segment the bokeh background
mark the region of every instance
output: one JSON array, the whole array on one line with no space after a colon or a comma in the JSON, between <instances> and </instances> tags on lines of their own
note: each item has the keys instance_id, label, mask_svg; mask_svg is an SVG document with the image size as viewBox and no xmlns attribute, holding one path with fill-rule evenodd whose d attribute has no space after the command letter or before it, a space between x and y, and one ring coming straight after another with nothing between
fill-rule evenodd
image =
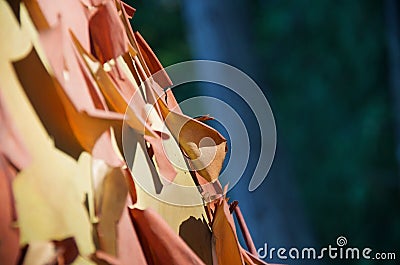
<instances>
[{"instance_id":1,"label":"bokeh background","mask_svg":"<svg viewBox=\"0 0 400 265\"><path fill-rule=\"evenodd\" d=\"M400 173L400 22L399 3L395 0L312 1L308 0L287 1L279 0L258 1L198 0L126 1L137 9L131 25L146 38L164 66L191 59L211 59L228 63L244 71L260 85L269 101L275 116L278 137L276 157L268 177L256 191L248 192L248 184L258 156L260 135L253 117L245 105L236 104L237 110L246 120L251 132L251 155L249 165L242 179L228 195L233 199L237 199L253 236L257 248L267 243L269 247L324 247L330 244L335 246L337 236L346 236L350 247L370 247L375 252L396 252L397 262L400 258ZM352 261L311 260L288 264L396 264L395 262L366 260ZM174 91L179 101L213 91L200 85ZM234 100L232 96L226 96L225 101Z\"/></svg>"}]
</instances>

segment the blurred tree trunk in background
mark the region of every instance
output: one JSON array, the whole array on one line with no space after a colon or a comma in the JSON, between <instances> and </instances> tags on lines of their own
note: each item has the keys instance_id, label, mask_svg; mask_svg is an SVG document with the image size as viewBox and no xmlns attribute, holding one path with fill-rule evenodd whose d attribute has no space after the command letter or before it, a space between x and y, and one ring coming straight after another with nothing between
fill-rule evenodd
<instances>
[{"instance_id":1,"label":"blurred tree trunk in background","mask_svg":"<svg viewBox=\"0 0 400 265\"><path fill-rule=\"evenodd\" d=\"M302 199L297 192L296 182L290 169L290 160L283 150L284 145L279 137L279 122L277 122L277 132L278 136L277 151L271 171L262 185L256 191L249 193L248 188L251 174L258 159L259 153L260 135L253 131L257 130L257 122L247 124L253 148L250 155L249 164L250 169L230 193L232 199L238 200L257 248L264 246L264 241L269 247L290 246L313 246L314 240L302 203ZM220 61L229 64L242 70L257 82L271 101L271 91L266 91L265 76L266 66L259 61L252 38L256 36L252 31L252 17L244 1L234 1L222 0L218 1L208 0L197 1L185 0L183 4L183 11L187 26L187 33L192 50L194 59L206 59ZM217 110L208 109L212 117Z\"/></svg>"},{"instance_id":2,"label":"blurred tree trunk in background","mask_svg":"<svg viewBox=\"0 0 400 265\"><path fill-rule=\"evenodd\" d=\"M400 173L400 35L399 24L400 22L398 14L399 10L398 1L396 0L386 0L385 3L386 32L387 46L388 70L388 77L391 95L392 95L392 104L395 132L396 155L397 165Z\"/></svg>"}]
</instances>

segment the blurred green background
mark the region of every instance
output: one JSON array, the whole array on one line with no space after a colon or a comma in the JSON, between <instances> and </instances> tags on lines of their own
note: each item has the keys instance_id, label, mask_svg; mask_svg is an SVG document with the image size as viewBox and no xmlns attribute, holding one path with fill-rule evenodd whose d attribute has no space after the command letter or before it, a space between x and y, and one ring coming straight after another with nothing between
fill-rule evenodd
<instances>
[{"instance_id":1,"label":"blurred green background","mask_svg":"<svg viewBox=\"0 0 400 265\"><path fill-rule=\"evenodd\" d=\"M400 141L396 128L398 101L395 94L400 92L399 84L394 82L400 74L392 57L397 53L388 44L392 38L398 38L399 34L390 30L399 26L400 20L389 4L397 1L303 1L220 1L204 6L191 7L193 0L181 1L174 0L142 1L129 1L137 10L132 22L134 29L140 31L157 55L164 66L191 59L205 58L191 36L193 29L194 12L200 12L198 21L211 19L212 31L224 26L236 35L233 44L227 35L226 46L246 47L244 54L231 59L225 50L221 49L225 56L221 59L243 70L256 80L264 90L275 115L278 139L278 150L284 150L273 167L272 174L255 194L247 191L248 182L240 186L244 189L233 194L248 194L238 200L252 200L258 211L263 211L263 199L274 202L279 196L271 197L266 191L268 185L273 185L274 172L279 172L283 168L291 168L282 174L291 174L290 182L279 188L283 194L288 186L298 194L292 199L301 205L302 223L297 227L293 223L292 231L301 230L310 240L290 242L290 236L282 233L282 237L289 237L288 241L269 238L267 231L260 228L267 224L252 211L242 208L258 248L268 241L301 247L309 245L318 246L334 245L338 236L343 235L347 237L350 246L370 247L377 251L395 252L400 260L400 193L399 162L396 158L396 148ZM296 218L285 205L295 203L289 198L280 204L281 215L277 220ZM199 89L176 94L177 98L181 100L199 93ZM348 264L375 264L373 260L367 261L349 261ZM207 23L199 26L207 38ZM270 220L276 217L271 214L264 218ZM252 60L241 65L241 60ZM376 264L389 264L382 260ZM219 42L225 42L221 34ZM331 265L335 261L323 261ZM210 12L200 13L208 8Z\"/></svg>"}]
</instances>

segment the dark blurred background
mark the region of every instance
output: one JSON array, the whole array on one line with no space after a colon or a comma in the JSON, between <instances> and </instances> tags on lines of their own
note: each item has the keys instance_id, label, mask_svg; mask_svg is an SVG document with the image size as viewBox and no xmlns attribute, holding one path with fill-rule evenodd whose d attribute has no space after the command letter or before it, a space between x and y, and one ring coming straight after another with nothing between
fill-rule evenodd
<instances>
[{"instance_id":1,"label":"dark blurred background","mask_svg":"<svg viewBox=\"0 0 400 265\"><path fill-rule=\"evenodd\" d=\"M336 1L280 1L176 0L140 1L128 1L137 11L132 22L134 29L140 31L157 55L164 66L191 59L211 59L228 63L244 71L257 82L268 99L275 116L278 137L276 158L268 177L255 192L248 192L248 183L258 157L259 132L255 129L251 138L252 151L249 166L240 182L230 193L230 197L239 201L257 248L267 243L269 247L323 247L336 244L337 236L345 236L350 247L370 247L375 252L396 252L397 262L400 258L400 177L400 31L399 4L396 0L376 1L372 0ZM174 91L179 101L209 92L199 86ZM319 264L396 264L386 261L340 261L321 260ZM303 264L316 264L318 262L308 261ZM248 127L254 126L249 117ZM238 107L245 114L245 109Z\"/></svg>"}]
</instances>

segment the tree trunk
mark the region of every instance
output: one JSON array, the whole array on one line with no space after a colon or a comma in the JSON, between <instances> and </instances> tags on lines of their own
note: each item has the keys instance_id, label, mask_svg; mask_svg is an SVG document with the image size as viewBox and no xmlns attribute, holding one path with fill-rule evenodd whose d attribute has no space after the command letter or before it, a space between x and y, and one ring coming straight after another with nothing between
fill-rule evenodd
<instances>
[{"instance_id":1,"label":"tree trunk","mask_svg":"<svg viewBox=\"0 0 400 265\"><path fill-rule=\"evenodd\" d=\"M392 105L395 129L395 148L396 154L397 166L400 173L400 38L398 10L398 2L395 0L386 0L385 3L386 32L387 47L388 69L388 78L389 82L390 92L392 96Z\"/></svg>"}]
</instances>

